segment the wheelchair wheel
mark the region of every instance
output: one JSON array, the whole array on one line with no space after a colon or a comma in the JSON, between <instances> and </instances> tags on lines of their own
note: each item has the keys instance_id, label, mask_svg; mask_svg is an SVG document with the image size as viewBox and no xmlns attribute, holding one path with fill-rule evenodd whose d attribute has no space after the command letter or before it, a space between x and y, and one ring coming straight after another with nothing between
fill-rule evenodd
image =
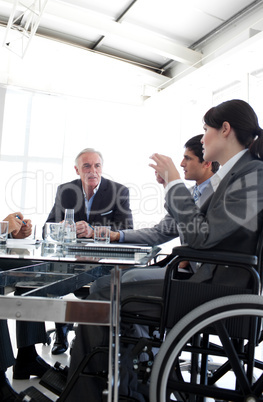
<instances>
[{"instance_id":1,"label":"wheelchair wheel","mask_svg":"<svg viewBox=\"0 0 263 402\"><path fill-rule=\"evenodd\" d=\"M168 334L155 359L150 380L150 402L187 401L244 401L248 402L263 401L263 363L260 352L260 342L258 342L263 312L263 297L254 295L235 295L216 299L200 306L188 314L175 325ZM232 323L239 324L238 331L241 335L241 339L232 334ZM189 358L189 370L185 371L184 367L186 362L185 355Z\"/></svg>"}]
</instances>

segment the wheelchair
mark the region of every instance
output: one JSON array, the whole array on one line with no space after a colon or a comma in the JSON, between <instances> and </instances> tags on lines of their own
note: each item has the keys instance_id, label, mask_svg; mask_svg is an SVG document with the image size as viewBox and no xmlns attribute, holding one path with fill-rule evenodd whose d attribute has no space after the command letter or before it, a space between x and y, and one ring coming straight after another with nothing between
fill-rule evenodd
<instances>
[{"instance_id":1,"label":"wheelchair","mask_svg":"<svg viewBox=\"0 0 263 402\"><path fill-rule=\"evenodd\" d=\"M256 348L262 341L262 335L257 340L253 329L257 330L263 315L263 301L261 296L255 295L233 295L215 299L200 306L187 315L172 328L160 349L154 363L150 381L150 402L173 401L244 401L251 402L263 400L262 392L263 388L262 380L263 370L263 362L261 358L256 359ZM231 320L245 320L251 321L250 334L247 341L232 336L227 327ZM182 356L183 351L191 354L190 364L186 372ZM208 339L207 331L211 334L212 329L220 342L213 343ZM208 356L221 358L221 363L214 364L213 360L209 362Z\"/></svg>"},{"instance_id":2,"label":"wheelchair","mask_svg":"<svg viewBox=\"0 0 263 402\"><path fill-rule=\"evenodd\" d=\"M139 381L149 386L149 394L145 393L145 400L152 402L187 401L263 401L263 359L261 353L263 334L261 330L263 311L263 301L261 295L262 253L260 240L256 256L212 250L195 250L188 247L174 247L173 252L174 258L168 263L165 276L163 297L159 299L150 297L132 297L122 303L160 303L160 320L122 312L122 320L159 329L159 340L153 336L144 343L141 339L142 348L138 354L148 351L149 360L140 363L140 357L135 358L135 368L138 372ZM246 280L245 287L237 287L226 279L224 283L195 283L187 280L192 275L180 273L178 267L180 262L185 260L203 263L220 264L225 268L226 276L229 267L236 269L237 275L243 275ZM151 352L151 347L160 347L155 358ZM139 374L138 368L141 364L143 375Z\"/></svg>"}]
</instances>

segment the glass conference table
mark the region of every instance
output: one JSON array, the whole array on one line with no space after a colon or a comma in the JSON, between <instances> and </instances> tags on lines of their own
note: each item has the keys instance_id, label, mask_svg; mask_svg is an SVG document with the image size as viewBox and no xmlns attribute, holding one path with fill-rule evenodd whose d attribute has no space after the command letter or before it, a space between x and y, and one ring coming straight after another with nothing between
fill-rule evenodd
<instances>
[{"instance_id":1,"label":"glass conference table","mask_svg":"<svg viewBox=\"0 0 263 402\"><path fill-rule=\"evenodd\" d=\"M110 339L109 346L109 375L107 395L107 402L118 402L118 391L119 369L118 363L119 345L120 298L120 283L121 271L132 266L139 267L147 266L152 259L158 254L160 248L141 245L113 244L103 245L97 245L92 241L80 242L59 246L33 240L18 240L8 239L7 246L0 246L0 319L10 319L28 321L47 321L77 323L109 326ZM111 273L111 296L109 301L96 301L79 299L75 297L63 299L63 296L73 293L80 289L85 291L85 287L96 278Z\"/></svg>"}]
</instances>

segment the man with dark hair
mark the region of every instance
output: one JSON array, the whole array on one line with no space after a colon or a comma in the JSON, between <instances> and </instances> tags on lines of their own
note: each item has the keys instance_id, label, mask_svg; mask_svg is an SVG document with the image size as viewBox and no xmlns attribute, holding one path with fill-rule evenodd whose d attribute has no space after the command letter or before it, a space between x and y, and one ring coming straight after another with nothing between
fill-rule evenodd
<instances>
[{"instance_id":1,"label":"man with dark hair","mask_svg":"<svg viewBox=\"0 0 263 402\"><path fill-rule=\"evenodd\" d=\"M219 164L216 162L210 162L204 161L203 157L201 139L204 135L196 135L186 142L184 156L181 165L184 171L184 178L187 180L192 180L196 182L196 186L189 190L198 192L199 196L197 202L199 204L204 202L211 193L210 179L219 168ZM172 218L168 212L163 219L156 225L154 227L136 230L126 230L115 232L111 232L111 242L116 241L131 243L146 243L151 246L164 243L173 239L179 235L177 227L173 218ZM159 182L164 184L164 182L161 178L157 176Z\"/></svg>"},{"instance_id":2,"label":"man with dark hair","mask_svg":"<svg viewBox=\"0 0 263 402\"><path fill-rule=\"evenodd\" d=\"M184 178L187 180L192 180L196 182L194 186L189 190L195 193L196 201L197 205L202 205L211 194L212 190L210 183L210 178L219 170L219 164L216 162L210 162L204 161L203 157L201 139L204 135L196 135L185 143L185 149L181 165L184 171ZM180 236L181 243L184 243L183 233L177 226L175 221L168 212L161 221L151 228L146 228L135 230L129 229L116 232L112 231L110 235L111 242L116 241L128 243L136 243L147 244L151 246L163 244ZM164 275L164 270L159 270L147 267L147 269L134 270L130 269L123 274L122 281L123 282L162 278ZM106 275L97 279L92 285L90 289L90 293L95 293L101 288L110 284L110 275ZM156 174L157 181L165 186L165 182L160 176ZM187 262L179 264L181 268L186 267ZM193 271L195 268L195 264L191 264Z\"/></svg>"},{"instance_id":3,"label":"man with dark hair","mask_svg":"<svg viewBox=\"0 0 263 402\"><path fill-rule=\"evenodd\" d=\"M203 134L199 135L198 135L191 138L185 143L184 147L190 151L192 151L199 159L200 163L202 163L204 162L202 145L201 144L201 140L203 136ZM211 170L214 174L215 173L218 171L219 167L220 166L218 162L211 162Z\"/></svg>"}]
</instances>

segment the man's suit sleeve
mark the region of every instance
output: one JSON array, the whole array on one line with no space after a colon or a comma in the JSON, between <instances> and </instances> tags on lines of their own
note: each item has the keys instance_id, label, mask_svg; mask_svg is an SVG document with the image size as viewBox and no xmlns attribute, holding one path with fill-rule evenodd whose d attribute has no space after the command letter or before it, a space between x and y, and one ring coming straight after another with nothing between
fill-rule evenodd
<instances>
[{"instance_id":1,"label":"man's suit sleeve","mask_svg":"<svg viewBox=\"0 0 263 402\"><path fill-rule=\"evenodd\" d=\"M54 204L47 218L47 219L42 228L42 236L44 239L44 233L45 223L48 222L60 222L62 219L62 212L59 206L62 203L57 200L60 200L60 185L57 190Z\"/></svg>"},{"instance_id":2,"label":"man's suit sleeve","mask_svg":"<svg viewBox=\"0 0 263 402\"><path fill-rule=\"evenodd\" d=\"M57 190L54 204L50 212L46 221L47 222L60 222L63 218L63 212L61 206L61 186L59 186Z\"/></svg>"},{"instance_id":3,"label":"man's suit sleeve","mask_svg":"<svg viewBox=\"0 0 263 402\"><path fill-rule=\"evenodd\" d=\"M178 237L178 232L176 224L174 219L167 213L164 218L157 224L154 227L135 230L123 230L124 236L124 242L129 243L136 243L147 244L152 246L164 243Z\"/></svg>"},{"instance_id":4,"label":"man's suit sleeve","mask_svg":"<svg viewBox=\"0 0 263 402\"><path fill-rule=\"evenodd\" d=\"M122 185L115 207L114 215L113 220L113 225L112 229L115 230L133 229L133 220L132 213L130 207L129 190L127 187L123 186Z\"/></svg>"},{"instance_id":5,"label":"man's suit sleeve","mask_svg":"<svg viewBox=\"0 0 263 402\"><path fill-rule=\"evenodd\" d=\"M83 193L80 180L74 180L74 181L62 184L63 185L58 186L57 190L54 204L47 218L47 222L61 222L64 218L64 212L66 208L74 209L75 215L75 221L82 220L84 212L82 212L84 201Z\"/></svg>"}]
</instances>

